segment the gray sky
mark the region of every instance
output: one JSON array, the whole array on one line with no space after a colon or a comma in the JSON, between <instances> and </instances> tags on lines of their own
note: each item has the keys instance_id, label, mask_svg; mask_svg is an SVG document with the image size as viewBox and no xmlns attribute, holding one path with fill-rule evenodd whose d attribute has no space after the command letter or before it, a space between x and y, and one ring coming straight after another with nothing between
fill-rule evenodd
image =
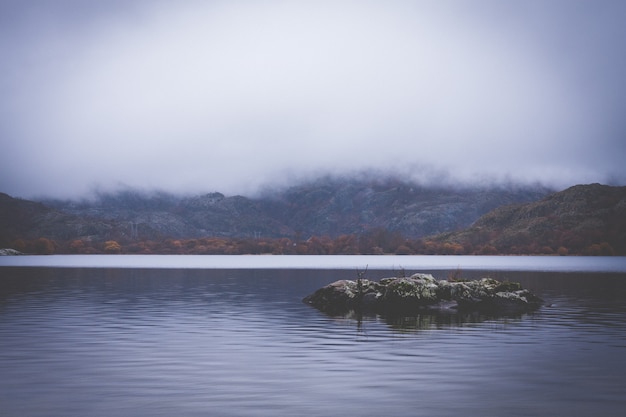
<instances>
[{"instance_id":1,"label":"gray sky","mask_svg":"<svg viewBox=\"0 0 626 417\"><path fill-rule=\"evenodd\" d=\"M164 1L0 0L0 191L21 197L46 196L70 197L84 194L95 188L138 187L187 192L249 193L266 184L284 184L314 175L372 170L388 171L424 181L483 181L489 179L541 182L561 188L590 181L626 185L626 0L322 1Z\"/></svg>"}]
</instances>

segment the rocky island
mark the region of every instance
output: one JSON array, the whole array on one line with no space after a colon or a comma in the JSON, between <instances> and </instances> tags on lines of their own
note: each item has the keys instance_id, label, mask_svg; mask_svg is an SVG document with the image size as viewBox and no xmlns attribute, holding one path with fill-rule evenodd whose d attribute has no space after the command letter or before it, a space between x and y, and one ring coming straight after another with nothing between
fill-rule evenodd
<instances>
[{"instance_id":1,"label":"rocky island","mask_svg":"<svg viewBox=\"0 0 626 417\"><path fill-rule=\"evenodd\" d=\"M390 314L404 314L409 315L426 311L440 311L445 310L478 312L488 314L519 314L535 310L541 306L542 300L516 282L500 281L490 278L483 278L478 280L458 281L437 280L432 275L419 273L408 277L383 278L379 282L361 278L356 280L339 280L319 289L303 299L304 302L328 314L344 314L351 311L363 313Z\"/></svg>"}]
</instances>

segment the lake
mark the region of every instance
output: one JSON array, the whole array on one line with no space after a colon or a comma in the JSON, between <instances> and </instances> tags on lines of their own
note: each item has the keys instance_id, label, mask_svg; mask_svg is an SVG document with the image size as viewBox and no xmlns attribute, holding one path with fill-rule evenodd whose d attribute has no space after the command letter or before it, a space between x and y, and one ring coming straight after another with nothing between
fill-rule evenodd
<instances>
[{"instance_id":1,"label":"lake","mask_svg":"<svg viewBox=\"0 0 626 417\"><path fill-rule=\"evenodd\" d=\"M622 258L538 257L332 257L250 256L211 257L113 256L85 256L0 257L0 416L17 416L370 416L622 416L626 407L626 260ZM328 316L300 302L303 297L335 279L353 278L366 268L368 279L425 271L442 280L457 273L466 278L489 277L518 281L544 299L546 304L534 313L515 316L491 317L453 313L395 317L373 316Z\"/></svg>"}]
</instances>

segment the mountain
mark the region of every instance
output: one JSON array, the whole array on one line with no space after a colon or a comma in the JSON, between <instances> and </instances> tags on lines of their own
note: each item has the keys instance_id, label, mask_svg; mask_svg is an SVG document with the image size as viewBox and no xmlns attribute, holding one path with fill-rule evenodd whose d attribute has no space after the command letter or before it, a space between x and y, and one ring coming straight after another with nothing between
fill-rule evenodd
<instances>
[{"instance_id":1,"label":"mountain","mask_svg":"<svg viewBox=\"0 0 626 417\"><path fill-rule=\"evenodd\" d=\"M80 253L107 251L107 242L116 241L108 247L112 253L120 249L118 242L134 253L310 253L556 254L626 255L626 188L595 184L574 186L557 193L540 187L497 187L463 188L425 186L393 179L373 181L325 178L284 189L269 191L255 197L229 196L216 192L203 195L183 197L165 193L148 193L131 190L102 194L91 200L32 202L0 194L0 247L12 247L38 253L50 253L56 250Z\"/></svg>"},{"instance_id":2,"label":"mountain","mask_svg":"<svg viewBox=\"0 0 626 417\"><path fill-rule=\"evenodd\" d=\"M131 190L110 194L102 194L93 200L75 201L44 200L45 207L75 220L83 219L85 224L96 223L109 225L102 235L92 234L93 239L145 239L214 237L245 238L258 237L307 239L312 236L358 235L380 229L401 234L409 238L417 238L467 227L482 215L499 206L515 203L534 201L546 195L550 191L542 187L489 187L463 188L424 186L395 179L372 181L332 178L325 178L280 190L268 191L256 197L226 196L218 192L197 196L179 197L164 193L145 193ZM49 230L50 238L66 233L59 229ZM75 233L76 238L82 237L79 233Z\"/></svg>"},{"instance_id":3,"label":"mountain","mask_svg":"<svg viewBox=\"0 0 626 417\"><path fill-rule=\"evenodd\" d=\"M610 255L617 254L626 255L626 187L615 187L597 184L573 186L563 191L551 194L536 202L499 207L481 217L470 227L462 231L444 233L434 238L434 242L463 246L465 252L472 252L479 248L486 253L522 253L527 254L538 253L547 254L556 253L565 254L569 253L595 255Z\"/></svg>"},{"instance_id":4,"label":"mountain","mask_svg":"<svg viewBox=\"0 0 626 417\"><path fill-rule=\"evenodd\" d=\"M486 187L464 188L425 186L396 179L387 179L376 181L343 180L327 178L321 180L292 187L282 192L266 198L262 203L270 208L270 212L293 232L306 236L315 235L336 236L346 234L359 234L378 229L399 233L410 238L418 238L446 231L457 230L467 227L483 214L501 205L538 200L550 191L542 187Z\"/></svg>"}]
</instances>

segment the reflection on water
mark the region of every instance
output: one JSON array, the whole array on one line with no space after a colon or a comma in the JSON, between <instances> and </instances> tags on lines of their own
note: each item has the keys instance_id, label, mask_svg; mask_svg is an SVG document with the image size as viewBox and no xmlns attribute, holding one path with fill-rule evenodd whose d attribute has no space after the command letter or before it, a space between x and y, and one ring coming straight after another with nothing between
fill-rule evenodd
<instances>
[{"instance_id":1,"label":"reflection on water","mask_svg":"<svg viewBox=\"0 0 626 417\"><path fill-rule=\"evenodd\" d=\"M360 330L371 323L384 323L388 326L390 330L405 333L417 332L427 330L444 329L454 327L480 323L487 321L510 323L518 321L523 317L531 315L530 313L522 314L504 314L497 316L491 316L475 312L459 312L453 309L440 311L434 310L416 312L415 314L410 316L402 315L381 315L373 313L360 313L352 310L343 314L326 314L331 318L343 323L352 323L356 328Z\"/></svg>"},{"instance_id":2,"label":"reflection on water","mask_svg":"<svg viewBox=\"0 0 626 417\"><path fill-rule=\"evenodd\" d=\"M488 272L493 278L517 280L546 300L547 305L530 315L494 318L475 315L444 314L409 317L353 316L329 317L302 303L301 298L335 279L353 278L354 271L266 270L182 270L0 268L0 414L8 416L294 416L358 415L363 416L504 416L587 415L621 416L626 403L622 390L626 383L626 275ZM372 280L390 275L386 272L369 271ZM446 271L431 271L435 276L445 278Z\"/></svg>"}]
</instances>

